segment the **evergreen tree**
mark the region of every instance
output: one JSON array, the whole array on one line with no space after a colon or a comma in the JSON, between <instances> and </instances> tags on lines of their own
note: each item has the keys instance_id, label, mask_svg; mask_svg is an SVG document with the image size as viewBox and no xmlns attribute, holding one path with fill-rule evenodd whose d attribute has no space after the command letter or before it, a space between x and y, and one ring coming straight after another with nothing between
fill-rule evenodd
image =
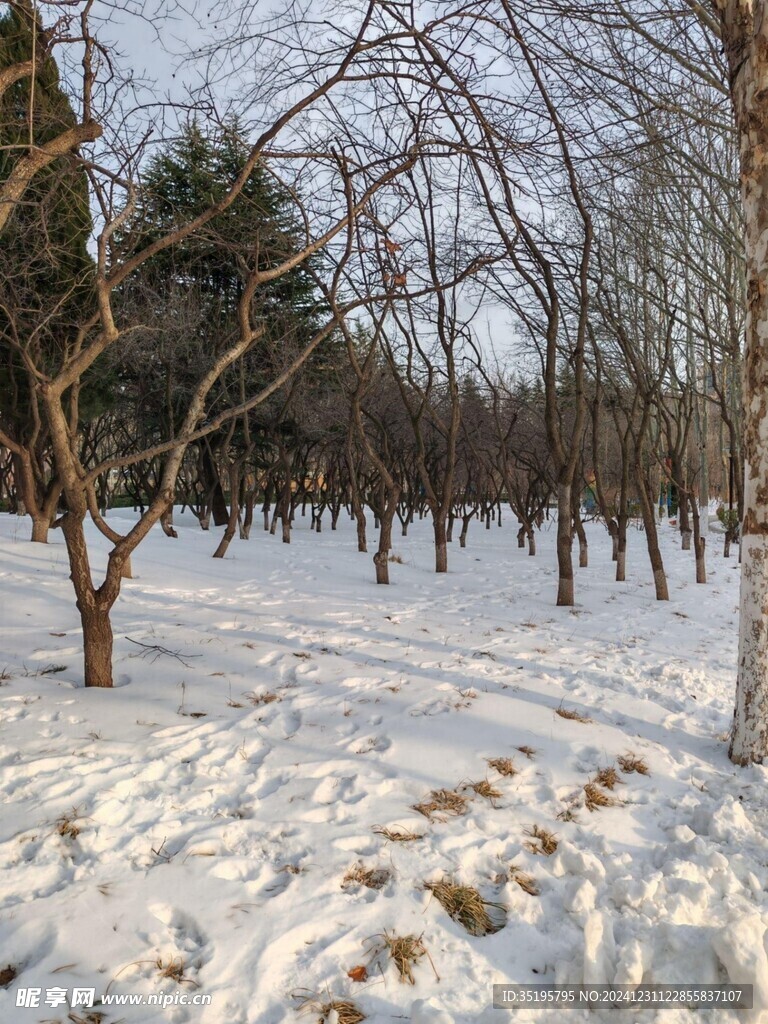
<instances>
[{"instance_id":1,"label":"evergreen tree","mask_svg":"<svg viewBox=\"0 0 768 1024\"><path fill-rule=\"evenodd\" d=\"M236 329L237 308L242 292L245 266L266 270L281 264L302 246L294 197L258 165L249 177L238 199L199 233L151 258L123 295L124 304L136 303L139 321L141 305L152 304L154 320L162 323L162 331L141 337L142 356L123 363L121 372L125 394L132 397L137 428L147 444L174 431L184 415L190 384L203 363L224 345ZM205 135L195 122L148 164L136 213L121 242L138 251L222 198L240 171L248 150L234 123L215 136ZM323 308L317 299L312 277L304 265L259 288L253 306L253 319L264 327L264 338L218 383L208 406L225 405L257 392L273 378L286 354L304 347L317 328ZM216 453L228 431L224 429L203 443L203 488L216 487L216 520L223 523L226 512L211 453ZM269 404L251 417L255 464L271 427ZM333 343L327 343L302 372L304 376L320 373ZM241 423L229 439L230 451L237 451L244 443Z\"/></svg>"},{"instance_id":2,"label":"evergreen tree","mask_svg":"<svg viewBox=\"0 0 768 1024\"><path fill-rule=\"evenodd\" d=\"M39 368L54 373L93 302L93 264L87 248L92 229L87 178L74 153L51 162L36 175L6 225L0 256L0 424L7 435L23 449L33 472L25 474L16 456L16 484L24 490L23 498L33 515L51 491L52 471L47 434L37 413L36 382L28 373L19 348L27 351ZM0 181L5 180L31 144L42 146L76 124L76 118L70 102L60 83L56 62L46 55L39 63L34 76L18 80L0 98ZM14 4L0 17L0 67L31 59L34 52L44 53L47 42L41 22L32 5ZM80 421L98 413L109 399L109 387L94 370L83 383L79 398Z\"/></svg>"}]
</instances>

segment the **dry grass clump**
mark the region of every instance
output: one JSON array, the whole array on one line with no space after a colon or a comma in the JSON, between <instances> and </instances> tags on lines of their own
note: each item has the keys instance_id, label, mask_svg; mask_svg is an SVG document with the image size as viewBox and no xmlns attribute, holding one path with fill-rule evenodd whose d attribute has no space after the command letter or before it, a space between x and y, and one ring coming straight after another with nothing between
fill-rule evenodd
<instances>
[{"instance_id":1,"label":"dry grass clump","mask_svg":"<svg viewBox=\"0 0 768 1024\"><path fill-rule=\"evenodd\" d=\"M56 832L63 838L75 840L81 831L79 826L75 824L77 816L74 810L71 815L67 814L62 815L56 822Z\"/></svg>"},{"instance_id":2,"label":"dry grass clump","mask_svg":"<svg viewBox=\"0 0 768 1024\"><path fill-rule=\"evenodd\" d=\"M584 715L573 709L566 708L561 705L555 709L555 713L564 719L576 721L584 724L591 723L592 719Z\"/></svg>"},{"instance_id":3,"label":"dry grass clump","mask_svg":"<svg viewBox=\"0 0 768 1024\"><path fill-rule=\"evenodd\" d=\"M578 817L577 810L580 805L577 800L571 800L556 816L558 820L567 822L574 821L578 821Z\"/></svg>"},{"instance_id":4,"label":"dry grass clump","mask_svg":"<svg viewBox=\"0 0 768 1024\"><path fill-rule=\"evenodd\" d=\"M395 964L401 983L415 984L413 969L425 956L429 959L434 971L435 969L428 952L422 941L421 936L410 935L400 936L386 931L379 936L375 936L378 940L370 951L371 963L377 959L382 953L386 953L389 960ZM439 981L436 970L435 975Z\"/></svg>"},{"instance_id":5,"label":"dry grass clump","mask_svg":"<svg viewBox=\"0 0 768 1024\"><path fill-rule=\"evenodd\" d=\"M412 806L412 809L432 820L432 816L436 814L437 820L442 821L447 819L441 815L458 816L467 812L467 799L456 791L445 789L431 791L429 800ZM436 812L441 812L437 816Z\"/></svg>"},{"instance_id":6,"label":"dry grass clump","mask_svg":"<svg viewBox=\"0 0 768 1024\"><path fill-rule=\"evenodd\" d=\"M610 766L599 770L595 777L594 782L598 785L606 789L613 791L617 785L623 784L614 768Z\"/></svg>"},{"instance_id":7,"label":"dry grass clump","mask_svg":"<svg viewBox=\"0 0 768 1024\"><path fill-rule=\"evenodd\" d=\"M259 695L252 691L244 694L244 695L251 704L255 706L266 705L280 700L279 694L267 691L260 694Z\"/></svg>"},{"instance_id":8,"label":"dry grass clump","mask_svg":"<svg viewBox=\"0 0 768 1024\"><path fill-rule=\"evenodd\" d=\"M351 1000L339 1000L331 999L325 1002L313 995L308 995L304 997L300 997L299 1014L312 1013L316 1014L316 1024L326 1024L334 1011L339 1024L359 1024L366 1019L365 1015Z\"/></svg>"},{"instance_id":9,"label":"dry grass clump","mask_svg":"<svg viewBox=\"0 0 768 1024\"><path fill-rule=\"evenodd\" d=\"M422 839L424 834L415 833L412 830L404 829L398 826L393 828L378 825L373 827L373 832L378 835L382 836L390 842L407 842Z\"/></svg>"},{"instance_id":10,"label":"dry grass clump","mask_svg":"<svg viewBox=\"0 0 768 1024\"><path fill-rule=\"evenodd\" d=\"M499 799L503 797L503 793L495 787L486 779L481 781L468 784L471 789L478 795L487 799L491 802L492 806L496 807L495 800Z\"/></svg>"},{"instance_id":11,"label":"dry grass clump","mask_svg":"<svg viewBox=\"0 0 768 1024\"><path fill-rule=\"evenodd\" d=\"M13 982L18 975L18 969L15 965L9 964L4 968L0 969L0 987L6 988Z\"/></svg>"},{"instance_id":12,"label":"dry grass clump","mask_svg":"<svg viewBox=\"0 0 768 1024\"><path fill-rule=\"evenodd\" d=\"M602 790L594 781L590 781L584 787L585 800L584 801L585 807L591 812L603 807L614 806L617 801Z\"/></svg>"},{"instance_id":13,"label":"dry grass clump","mask_svg":"<svg viewBox=\"0 0 768 1024\"><path fill-rule=\"evenodd\" d=\"M179 984L183 982L189 982L192 980L185 977L185 963L181 957L174 957L167 962L159 958L155 962L158 972L162 978L167 978L172 980Z\"/></svg>"},{"instance_id":14,"label":"dry grass clump","mask_svg":"<svg viewBox=\"0 0 768 1024\"><path fill-rule=\"evenodd\" d=\"M508 870L508 877L509 881L516 883L523 891L532 896L540 896L540 890L533 876L519 869L516 865L512 864Z\"/></svg>"},{"instance_id":15,"label":"dry grass clump","mask_svg":"<svg viewBox=\"0 0 768 1024\"><path fill-rule=\"evenodd\" d=\"M507 777L512 777L519 773L511 758L500 757L486 759L489 766L495 770L501 775Z\"/></svg>"},{"instance_id":16,"label":"dry grass clump","mask_svg":"<svg viewBox=\"0 0 768 1024\"><path fill-rule=\"evenodd\" d=\"M525 848L535 855L544 855L549 856L555 853L558 847L558 841L555 835L550 831L537 825L524 829L524 833L532 838L530 842L525 842Z\"/></svg>"},{"instance_id":17,"label":"dry grass clump","mask_svg":"<svg viewBox=\"0 0 768 1024\"><path fill-rule=\"evenodd\" d=\"M404 560L399 554L393 554L389 556L388 562L399 564L404 564Z\"/></svg>"},{"instance_id":18,"label":"dry grass clump","mask_svg":"<svg viewBox=\"0 0 768 1024\"><path fill-rule=\"evenodd\" d=\"M362 863L358 863L347 871L341 884L342 888L347 888L354 885L361 885L374 890L380 890L388 882L391 877L391 872L385 868L365 868Z\"/></svg>"},{"instance_id":19,"label":"dry grass clump","mask_svg":"<svg viewBox=\"0 0 768 1024\"><path fill-rule=\"evenodd\" d=\"M645 759L637 756L630 752L617 758L618 763L622 771L627 774L637 773L646 776L650 775L649 767Z\"/></svg>"},{"instance_id":20,"label":"dry grass clump","mask_svg":"<svg viewBox=\"0 0 768 1024\"><path fill-rule=\"evenodd\" d=\"M506 918L506 909L503 904L484 900L474 887L458 885L449 879L443 879L438 881L425 883L425 889L431 892L453 920L461 924L471 936L481 936L494 933L502 929ZM488 912L488 906L502 912L495 921Z\"/></svg>"},{"instance_id":21,"label":"dry grass clump","mask_svg":"<svg viewBox=\"0 0 768 1024\"><path fill-rule=\"evenodd\" d=\"M103 1021L106 1021L106 1015L99 1011L93 1010L87 1011L84 1017L77 1012L73 1010L67 1015L67 1020L72 1024L102 1024Z\"/></svg>"}]
</instances>

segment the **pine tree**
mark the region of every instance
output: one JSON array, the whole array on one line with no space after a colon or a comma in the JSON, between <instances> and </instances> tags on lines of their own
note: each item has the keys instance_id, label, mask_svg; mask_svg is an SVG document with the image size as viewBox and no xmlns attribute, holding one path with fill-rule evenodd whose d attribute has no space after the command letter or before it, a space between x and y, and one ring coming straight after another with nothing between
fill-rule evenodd
<instances>
[{"instance_id":1,"label":"pine tree","mask_svg":"<svg viewBox=\"0 0 768 1024\"><path fill-rule=\"evenodd\" d=\"M30 377L18 348L26 349L38 367L54 373L93 301L93 264L87 248L92 229L87 179L74 154L67 154L40 170L15 208L4 230L0 259L0 424L5 433L24 450L14 457L16 485L34 521L33 539L45 539L56 490L46 431L40 426L34 380ZM61 85L55 60L46 55L33 76L16 82L0 98L0 181L6 180L31 143L42 146L76 124L75 113ZM14 4L0 19L0 67L31 59L33 52L44 52L46 41L41 21L30 5ZM109 399L109 387L92 372L81 388L79 410L81 420L97 413Z\"/></svg>"}]
</instances>

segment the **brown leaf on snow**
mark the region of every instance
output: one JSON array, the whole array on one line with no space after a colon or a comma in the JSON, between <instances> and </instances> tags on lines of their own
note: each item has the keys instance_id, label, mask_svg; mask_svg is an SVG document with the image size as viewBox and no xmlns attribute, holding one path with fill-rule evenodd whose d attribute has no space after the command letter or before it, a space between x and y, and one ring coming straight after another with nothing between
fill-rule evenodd
<instances>
[{"instance_id":1,"label":"brown leaf on snow","mask_svg":"<svg viewBox=\"0 0 768 1024\"><path fill-rule=\"evenodd\" d=\"M355 982L363 982L367 980L368 976L368 972L365 965L357 965L347 972L348 976Z\"/></svg>"}]
</instances>

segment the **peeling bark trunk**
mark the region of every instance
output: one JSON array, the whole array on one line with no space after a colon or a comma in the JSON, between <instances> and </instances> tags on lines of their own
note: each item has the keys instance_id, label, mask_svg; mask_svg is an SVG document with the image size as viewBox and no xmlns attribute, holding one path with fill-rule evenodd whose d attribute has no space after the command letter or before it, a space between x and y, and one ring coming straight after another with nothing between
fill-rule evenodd
<instances>
[{"instance_id":1,"label":"peeling bark trunk","mask_svg":"<svg viewBox=\"0 0 768 1024\"><path fill-rule=\"evenodd\" d=\"M719 5L724 47L730 71L731 92L740 145L741 182L744 219L747 294L746 347L743 368L743 397L744 515L741 536L742 562L738 670L733 727L729 755L736 764L761 763L768 757L768 285L768 98L768 21L764 5L730 0Z\"/></svg>"}]
</instances>

